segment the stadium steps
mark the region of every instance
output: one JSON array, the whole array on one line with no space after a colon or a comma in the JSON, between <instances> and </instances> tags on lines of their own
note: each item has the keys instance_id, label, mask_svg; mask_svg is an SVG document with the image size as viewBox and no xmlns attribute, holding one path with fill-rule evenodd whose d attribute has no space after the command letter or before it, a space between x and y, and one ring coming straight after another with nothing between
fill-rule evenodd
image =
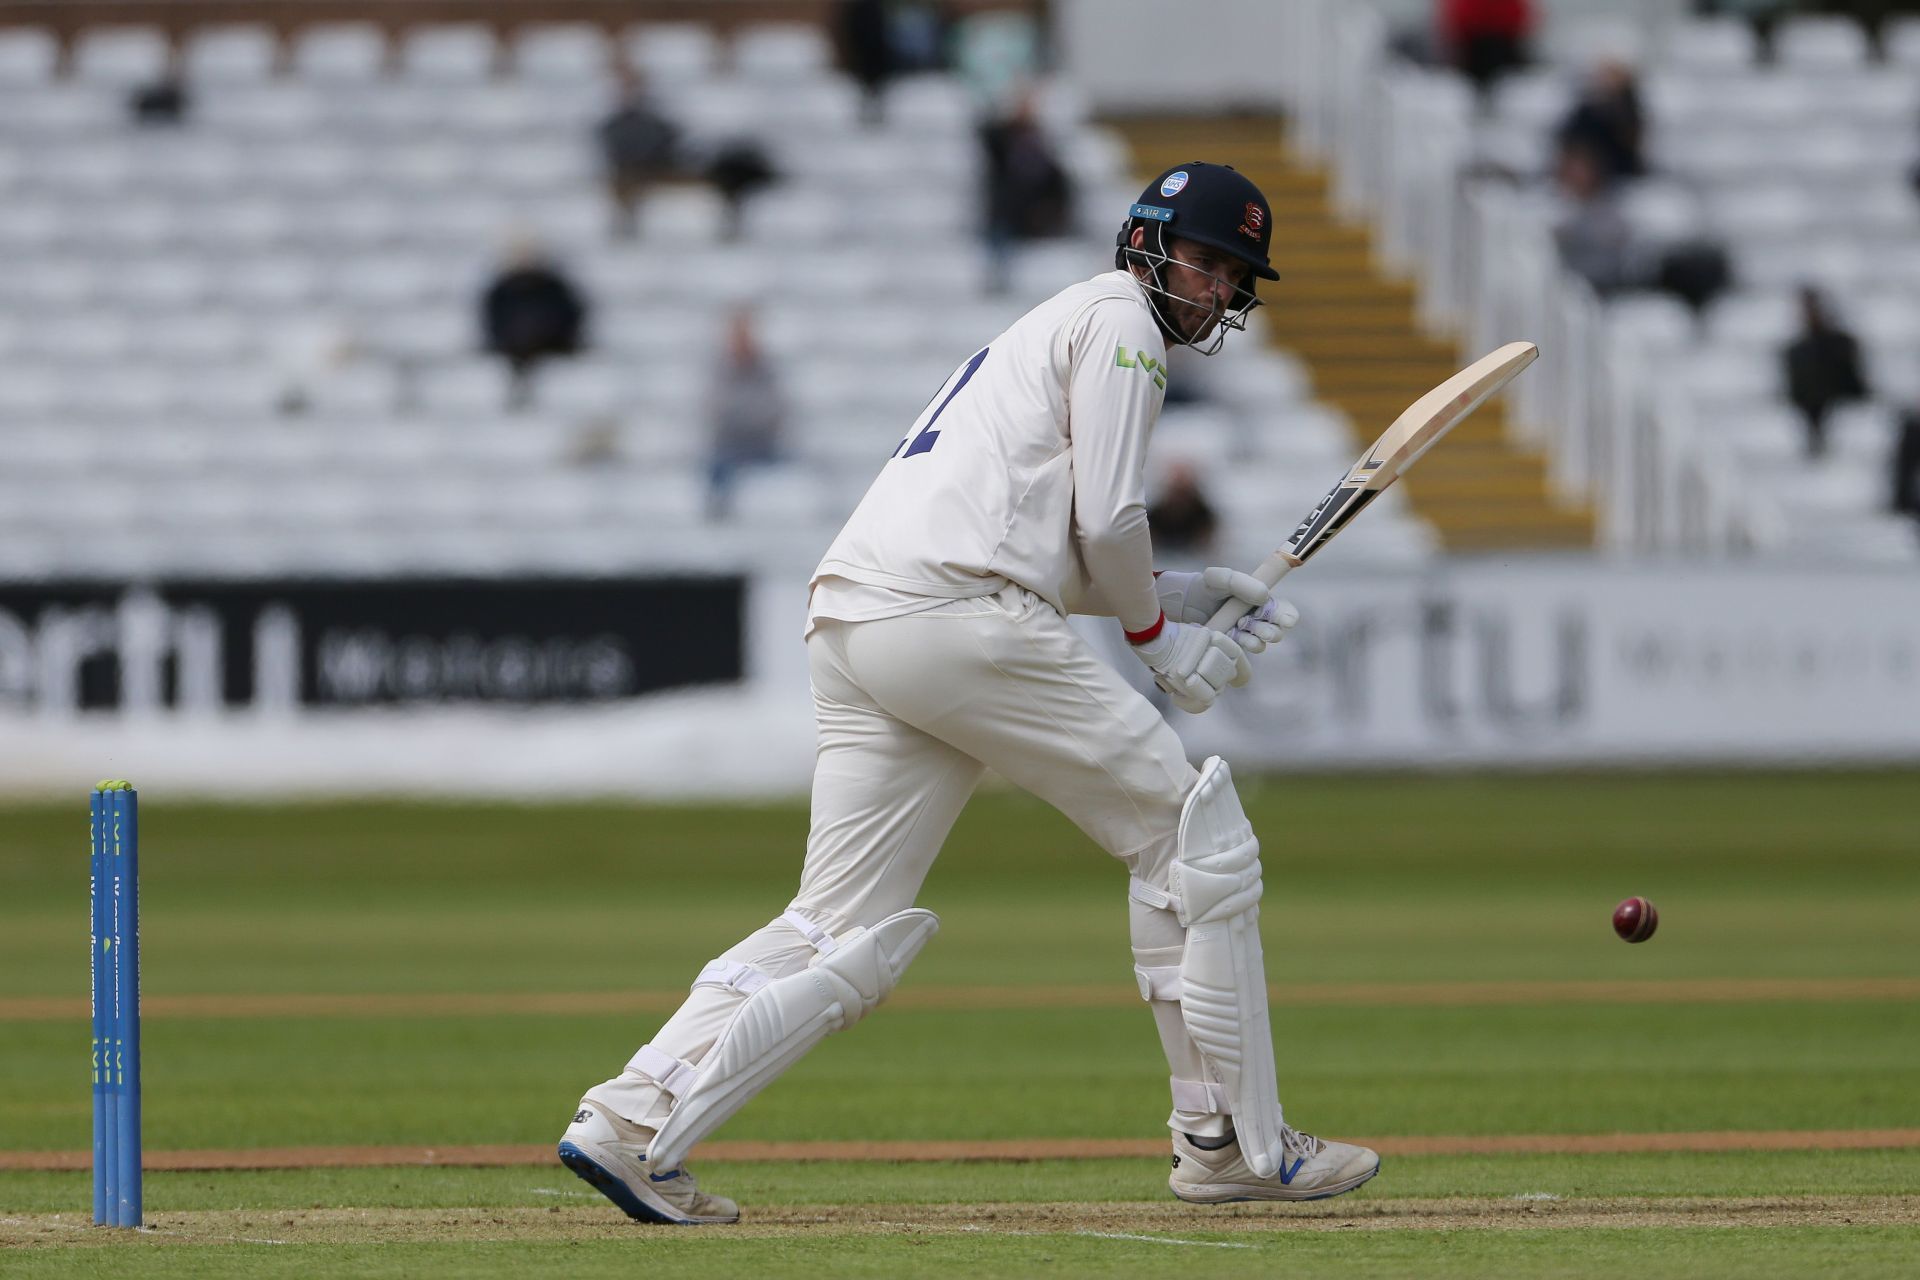
<instances>
[{"instance_id":1,"label":"stadium steps","mask_svg":"<svg viewBox=\"0 0 1920 1280\"><path fill-rule=\"evenodd\" d=\"M1262 287L1268 304L1259 313L1270 340L1307 363L1318 398L1342 410L1354 425L1356 453L1421 394L1461 367L1461 355L1451 344L1428 337L1415 322L1415 288L1407 281L1385 277L1374 260L1370 231L1338 221L1331 208L1327 173L1287 148L1276 117L1154 118L1108 120L1128 143L1139 180L1196 158L1231 163L1259 185L1271 203L1275 224L1271 257L1283 280ZM1495 400L1464 423L1404 483L1412 510L1430 523L1448 551L1485 551L1592 546L1594 525L1590 510L1567 505L1552 493L1543 456L1510 438L1503 403Z\"/></svg>"}]
</instances>

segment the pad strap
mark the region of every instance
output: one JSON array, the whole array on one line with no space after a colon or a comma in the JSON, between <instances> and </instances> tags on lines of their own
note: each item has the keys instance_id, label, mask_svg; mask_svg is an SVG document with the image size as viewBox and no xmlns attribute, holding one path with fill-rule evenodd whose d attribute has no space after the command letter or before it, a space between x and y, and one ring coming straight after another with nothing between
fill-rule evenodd
<instances>
[{"instance_id":1,"label":"pad strap","mask_svg":"<svg viewBox=\"0 0 1920 1280\"><path fill-rule=\"evenodd\" d=\"M1130 877L1129 886L1129 898L1153 908L1178 912L1180 908L1179 898L1167 890L1159 888L1137 877Z\"/></svg>"},{"instance_id":2,"label":"pad strap","mask_svg":"<svg viewBox=\"0 0 1920 1280\"><path fill-rule=\"evenodd\" d=\"M693 1065L646 1044L641 1046L629 1063L629 1067L651 1078L664 1090L678 1098L691 1090L698 1077L698 1071Z\"/></svg>"},{"instance_id":3,"label":"pad strap","mask_svg":"<svg viewBox=\"0 0 1920 1280\"><path fill-rule=\"evenodd\" d=\"M1143 1000L1178 1002L1181 998L1182 967L1177 964L1170 966L1135 966L1136 975Z\"/></svg>"},{"instance_id":4,"label":"pad strap","mask_svg":"<svg viewBox=\"0 0 1920 1280\"><path fill-rule=\"evenodd\" d=\"M832 936L814 922L790 908L781 915L780 920L800 933L821 956L829 955L837 949L838 945Z\"/></svg>"},{"instance_id":5,"label":"pad strap","mask_svg":"<svg viewBox=\"0 0 1920 1280\"><path fill-rule=\"evenodd\" d=\"M703 986L715 986L730 989L745 995L749 995L767 985L772 979L764 972L750 964L716 959L705 966L692 985L696 987Z\"/></svg>"},{"instance_id":6,"label":"pad strap","mask_svg":"<svg viewBox=\"0 0 1920 1280\"><path fill-rule=\"evenodd\" d=\"M1176 1110L1202 1113L1231 1114L1232 1109L1224 1086L1217 1082L1188 1080L1170 1076L1170 1083L1173 1105Z\"/></svg>"}]
</instances>

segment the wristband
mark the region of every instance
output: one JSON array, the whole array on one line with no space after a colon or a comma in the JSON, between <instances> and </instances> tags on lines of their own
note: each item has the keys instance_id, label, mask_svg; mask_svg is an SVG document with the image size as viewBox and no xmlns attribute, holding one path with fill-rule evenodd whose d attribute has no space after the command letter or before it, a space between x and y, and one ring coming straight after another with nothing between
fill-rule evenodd
<instances>
[{"instance_id":1,"label":"wristband","mask_svg":"<svg viewBox=\"0 0 1920 1280\"><path fill-rule=\"evenodd\" d=\"M1150 642L1159 636L1164 628L1166 620L1163 611L1149 627L1136 631L1123 631L1125 637L1129 644L1136 646Z\"/></svg>"}]
</instances>

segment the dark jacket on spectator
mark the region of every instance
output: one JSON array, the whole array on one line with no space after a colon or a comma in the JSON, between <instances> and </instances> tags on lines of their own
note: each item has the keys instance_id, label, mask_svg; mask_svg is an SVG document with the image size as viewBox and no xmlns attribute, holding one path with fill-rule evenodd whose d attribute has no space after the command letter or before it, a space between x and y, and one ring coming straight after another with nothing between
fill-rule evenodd
<instances>
[{"instance_id":1,"label":"dark jacket on spectator","mask_svg":"<svg viewBox=\"0 0 1920 1280\"><path fill-rule=\"evenodd\" d=\"M1825 418L1835 404L1862 399L1869 393L1861 368L1858 344L1851 334L1830 321L1817 294L1808 289L1801 294L1805 319L1803 331L1783 352L1788 396L1807 419L1809 457L1818 457L1825 451Z\"/></svg>"}]
</instances>

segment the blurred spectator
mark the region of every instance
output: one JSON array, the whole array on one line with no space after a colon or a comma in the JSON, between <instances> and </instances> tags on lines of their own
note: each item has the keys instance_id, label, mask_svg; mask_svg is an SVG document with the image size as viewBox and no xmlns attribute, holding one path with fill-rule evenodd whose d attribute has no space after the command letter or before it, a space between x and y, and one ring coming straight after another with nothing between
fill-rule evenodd
<instances>
[{"instance_id":1,"label":"blurred spectator","mask_svg":"<svg viewBox=\"0 0 1920 1280\"><path fill-rule=\"evenodd\" d=\"M745 202L748 197L776 181L779 175L759 144L749 139L737 139L721 145L706 167L705 176L725 201L724 239L730 241L739 239Z\"/></svg>"},{"instance_id":2,"label":"blurred spectator","mask_svg":"<svg viewBox=\"0 0 1920 1280\"><path fill-rule=\"evenodd\" d=\"M482 302L484 332L489 350L506 357L514 376L511 407L524 407L530 397L532 372L541 358L577 353L583 347L587 306L576 288L530 239L521 239L511 247L501 274L486 289Z\"/></svg>"},{"instance_id":3,"label":"blurred spectator","mask_svg":"<svg viewBox=\"0 0 1920 1280\"><path fill-rule=\"evenodd\" d=\"M1003 10L974 13L954 23L950 43L953 68L968 88L978 113L987 118L1001 113L1043 72L1041 52L1042 34L1034 15Z\"/></svg>"},{"instance_id":4,"label":"blurred spectator","mask_svg":"<svg viewBox=\"0 0 1920 1280\"><path fill-rule=\"evenodd\" d=\"M1616 292L1638 283L1638 252L1629 223L1593 152L1584 145L1575 144L1562 149L1557 174L1564 205L1553 232L1565 266L1586 279L1602 296Z\"/></svg>"},{"instance_id":5,"label":"blurred spectator","mask_svg":"<svg viewBox=\"0 0 1920 1280\"><path fill-rule=\"evenodd\" d=\"M638 207L653 183L676 173L680 163L680 128L654 107L638 74L629 70L622 70L620 100L612 113L598 126L597 135L606 170L609 192L616 210L614 237L632 240L638 233Z\"/></svg>"},{"instance_id":6,"label":"blurred spectator","mask_svg":"<svg viewBox=\"0 0 1920 1280\"><path fill-rule=\"evenodd\" d=\"M1530 0L1438 0L1436 22L1438 43L1448 61L1467 76L1483 94L1503 73L1526 64L1534 17Z\"/></svg>"},{"instance_id":7,"label":"blurred spectator","mask_svg":"<svg viewBox=\"0 0 1920 1280\"><path fill-rule=\"evenodd\" d=\"M1646 171L1642 150L1643 116L1633 70L1616 60L1600 63L1578 102L1559 127L1558 143L1561 150L1583 146L1594 158L1607 182L1642 176Z\"/></svg>"},{"instance_id":8,"label":"blurred spectator","mask_svg":"<svg viewBox=\"0 0 1920 1280\"><path fill-rule=\"evenodd\" d=\"M1732 285L1732 268L1725 248L1714 241L1702 238L1691 238L1670 243L1662 250L1652 284L1686 303L1698 318L1710 303Z\"/></svg>"},{"instance_id":9,"label":"blurred spectator","mask_svg":"<svg viewBox=\"0 0 1920 1280\"><path fill-rule=\"evenodd\" d=\"M1861 369L1857 340L1832 320L1818 292L1810 287L1801 289L1802 332L1782 351L1788 395L1807 421L1807 457L1818 458L1826 451L1826 417L1837 404L1865 398L1869 393Z\"/></svg>"},{"instance_id":10,"label":"blurred spectator","mask_svg":"<svg viewBox=\"0 0 1920 1280\"><path fill-rule=\"evenodd\" d=\"M901 73L947 70L947 47L949 20L943 5L936 0L888 0L888 37L895 69Z\"/></svg>"},{"instance_id":11,"label":"blurred spectator","mask_svg":"<svg viewBox=\"0 0 1920 1280\"><path fill-rule=\"evenodd\" d=\"M723 520L731 515L733 483L740 470L782 461L782 437L787 408L777 373L757 343L751 311L741 308L730 317L726 349L715 368L708 405L713 434L709 472L708 519Z\"/></svg>"},{"instance_id":12,"label":"blurred spectator","mask_svg":"<svg viewBox=\"0 0 1920 1280\"><path fill-rule=\"evenodd\" d=\"M190 102L177 49L169 52L166 68L157 80L134 89L129 97L128 104L133 121L140 126L177 126L184 122Z\"/></svg>"},{"instance_id":13,"label":"blurred spectator","mask_svg":"<svg viewBox=\"0 0 1920 1280\"><path fill-rule=\"evenodd\" d=\"M989 291L1004 292L1010 283L1011 257L1016 243L1062 235L1071 230L1073 193L1070 178L1037 121L1032 95L1023 95L1007 116L982 126L986 187L985 235L990 261Z\"/></svg>"},{"instance_id":14,"label":"blurred spectator","mask_svg":"<svg viewBox=\"0 0 1920 1280\"><path fill-rule=\"evenodd\" d=\"M1920 410L1909 409L1902 417L1892 461L1892 510L1920 520Z\"/></svg>"},{"instance_id":15,"label":"blurred spectator","mask_svg":"<svg viewBox=\"0 0 1920 1280\"><path fill-rule=\"evenodd\" d=\"M1196 469L1185 461L1168 465L1159 495L1147 512L1154 549L1176 555L1204 555L1212 546L1217 526L1217 515L1201 490Z\"/></svg>"},{"instance_id":16,"label":"blurred spectator","mask_svg":"<svg viewBox=\"0 0 1920 1280\"><path fill-rule=\"evenodd\" d=\"M868 124L880 124L884 113L884 94L887 83L897 72L891 39L887 0L843 0L838 13L838 28L842 58L849 75L860 85L863 95L863 117Z\"/></svg>"}]
</instances>

